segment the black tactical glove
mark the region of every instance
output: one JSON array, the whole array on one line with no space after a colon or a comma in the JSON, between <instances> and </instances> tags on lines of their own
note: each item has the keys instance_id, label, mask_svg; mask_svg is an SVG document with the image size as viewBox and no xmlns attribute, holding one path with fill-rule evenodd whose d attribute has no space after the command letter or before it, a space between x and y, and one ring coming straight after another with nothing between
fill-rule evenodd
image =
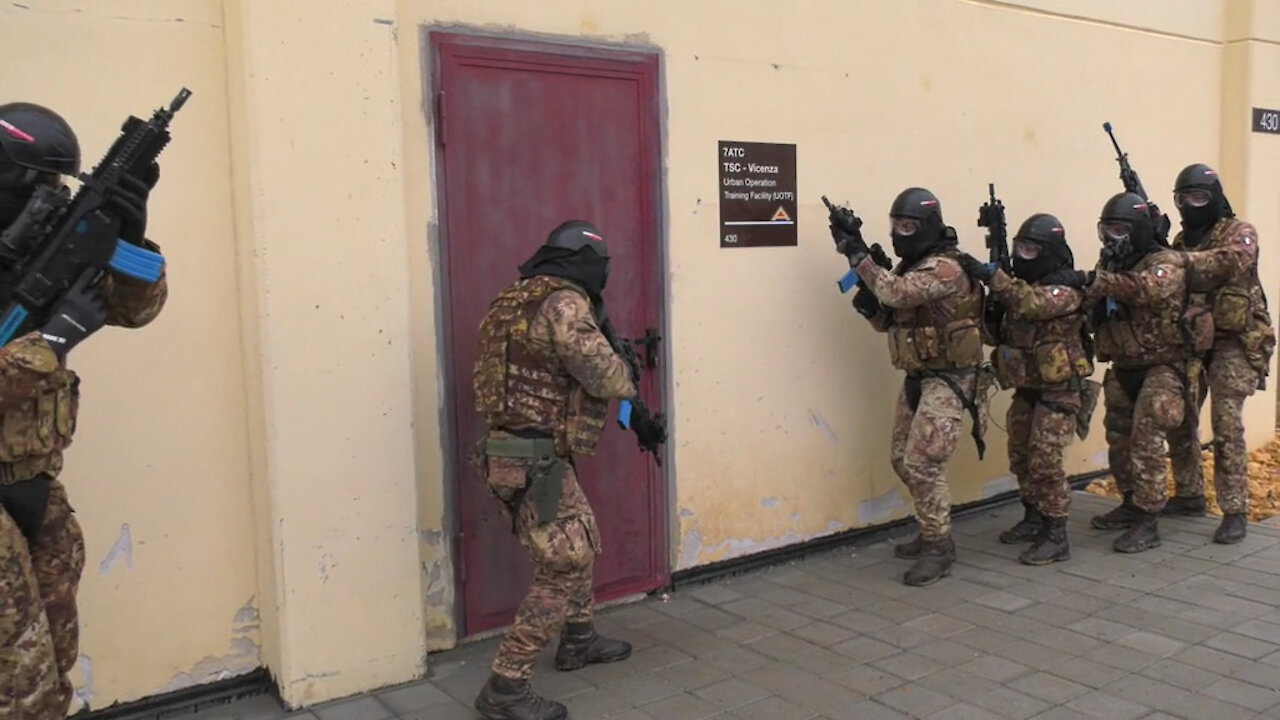
<instances>
[{"instance_id":1,"label":"black tactical glove","mask_svg":"<svg viewBox=\"0 0 1280 720\"><path fill-rule=\"evenodd\" d=\"M993 264L982 263L981 261L969 254L961 252L959 255L958 261L967 275L985 282L989 282L994 275L995 269Z\"/></svg>"},{"instance_id":2,"label":"black tactical glove","mask_svg":"<svg viewBox=\"0 0 1280 720\"><path fill-rule=\"evenodd\" d=\"M876 296L864 285L860 285L852 300L852 304L855 310L860 314L869 319L875 316L880 310L881 306Z\"/></svg>"},{"instance_id":3,"label":"black tactical glove","mask_svg":"<svg viewBox=\"0 0 1280 720\"><path fill-rule=\"evenodd\" d=\"M1064 286L1080 289L1085 287L1092 282L1095 274L1091 271L1087 273L1083 271L1076 270L1069 273L1064 273L1064 276L1060 284Z\"/></svg>"},{"instance_id":4,"label":"black tactical glove","mask_svg":"<svg viewBox=\"0 0 1280 720\"><path fill-rule=\"evenodd\" d=\"M665 419L662 413L652 415L649 410L638 398L632 401L629 425L636 435L639 447L643 450L652 453L655 459L659 458L657 448L668 440L665 425Z\"/></svg>"},{"instance_id":5,"label":"black tactical glove","mask_svg":"<svg viewBox=\"0 0 1280 720\"><path fill-rule=\"evenodd\" d=\"M120 219L119 237L133 245L143 246L147 222L147 204L150 192L159 179L159 165L153 162L150 167L142 172L140 177L126 173L121 176L119 186L113 187L109 193L107 201L109 209Z\"/></svg>"},{"instance_id":6,"label":"black tactical glove","mask_svg":"<svg viewBox=\"0 0 1280 720\"><path fill-rule=\"evenodd\" d=\"M72 287L55 307L49 319L40 330L43 339L48 343L59 360L63 360L73 347L98 330L105 324L107 313L105 300L97 289L88 285L82 280Z\"/></svg>"},{"instance_id":7,"label":"black tactical glove","mask_svg":"<svg viewBox=\"0 0 1280 720\"><path fill-rule=\"evenodd\" d=\"M893 264L879 243L872 245L869 249L869 253L874 262L878 265L887 270L892 270Z\"/></svg>"}]
</instances>

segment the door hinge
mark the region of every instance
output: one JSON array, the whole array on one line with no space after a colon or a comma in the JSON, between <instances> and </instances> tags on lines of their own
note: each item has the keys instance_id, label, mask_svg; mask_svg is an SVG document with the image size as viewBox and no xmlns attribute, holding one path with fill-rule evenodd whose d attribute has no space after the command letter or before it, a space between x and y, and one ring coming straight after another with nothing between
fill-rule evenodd
<instances>
[{"instance_id":1,"label":"door hinge","mask_svg":"<svg viewBox=\"0 0 1280 720\"><path fill-rule=\"evenodd\" d=\"M436 97L435 120L437 141L440 146L446 145L446 123L445 100L445 92L442 90L437 92Z\"/></svg>"}]
</instances>

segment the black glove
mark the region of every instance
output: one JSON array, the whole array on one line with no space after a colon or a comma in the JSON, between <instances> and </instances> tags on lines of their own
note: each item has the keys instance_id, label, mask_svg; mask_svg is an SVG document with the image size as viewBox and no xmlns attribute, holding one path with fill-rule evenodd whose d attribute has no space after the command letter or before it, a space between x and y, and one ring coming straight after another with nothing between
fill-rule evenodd
<instances>
[{"instance_id":1,"label":"black glove","mask_svg":"<svg viewBox=\"0 0 1280 720\"><path fill-rule=\"evenodd\" d=\"M658 447L667 440L664 415L660 413L652 415L647 407L637 398L632 401L629 425L636 435L638 444L641 449L651 453L660 464L660 456L657 451Z\"/></svg>"},{"instance_id":2,"label":"black glove","mask_svg":"<svg viewBox=\"0 0 1280 720\"><path fill-rule=\"evenodd\" d=\"M893 266L892 262L881 246L878 243L873 245L869 249L870 256L876 264L887 270L892 270Z\"/></svg>"},{"instance_id":3,"label":"black glove","mask_svg":"<svg viewBox=\"0 0 1280 720\"><path fill-rule=\"evenodd\" d=\"M139 177L126 173L121 176L118 186L114 186L109 192L107 200L108 207L116 214L120 221L119 237L133 245L143 246L147 222L147 204L150 191L159 180L159 166L153 162Z\"/></svg>"},{"instance_id":4,"label":"black glove","mask_svg":"<svg viewBox=\"0 0 1280 720\"><path fill-rule=\"evenodd\" d=\"M1080 289L1085 287L1093 281L1095 274L1091 271L1087 273L1083 271L1075 270L1065 274L1060 284L1064 286Z\"/></svg>"},{"instance_id":5,"label":"black glove","mask_svg":"<svg viewBox=\"0 0 1280 720\"><path fill-rule=\"evenodd\" d=\"M857 312L867 318L873 318L880 310L881 306L876 296L864 285L860 285L852 300L852 305Z\"/></svg>"},{"instance_id":6,"label":"black glove","mask_svg":"<svg viewBox=\"0 0 1280 720\"><path fill-rule=\"evenodd\" d=\"M958 260L964 271L969 276L978 279L984 282L989 282L994 275L995 269L993 265L984 263L967 253L960 253Z\"/></svg>"},{"instance_id":7,"label":"black glove","mask_svg":"<svg viewBox=\"0 0 1280 720\"><path fill-rule=\"evenodd\" d=\"M60 360L64 359L69 351L76 345L98 330L105 324L107 313L105 300L97 289L81 281L72 287L55 307L49 319L40 330L42 336Z\"/></svg>"}]
</instances>

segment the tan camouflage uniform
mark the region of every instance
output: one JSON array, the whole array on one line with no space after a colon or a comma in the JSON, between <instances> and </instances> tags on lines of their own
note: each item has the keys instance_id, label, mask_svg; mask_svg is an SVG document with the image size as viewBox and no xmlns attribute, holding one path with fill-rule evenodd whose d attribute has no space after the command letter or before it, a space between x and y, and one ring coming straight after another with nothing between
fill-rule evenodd
<instances>
[{"instance_id":1,"label":"tan camouflage uniform","mask_svg":"<svg viewBox=\"0 0 1280 720\"><path fill-rule=\"evenodd\" d=\"M564 622L576 623L590 621L593 609L593 564L602 548L594 514L577 481L571 455L592 453L605 424L608 400L635 396L627 367L600 332L585 292L569 281L547 276L537 276L515 283L497 296L481 325L480 353L474 376L478 410L485 413L490 443L540 439L549 446L544 461L560 461L564 483L553 521L539 522L532 493L516 499L526 486L527 474L538 458L504 456L490 448L485 464L488 489L501 501L504 514L511 519L514 502L514 533L530 554L534 578L491 665L494 673L518 680L530 679L536 657Z\"/></svg>"},{"instance_id":2,"label":"tan camouflage uniform","mask_svg":"<svg viewBox=\"0 0 1280 720\"><path fill-rule=\"evenodd\" d=\"M1033 285L997 269L988 286L1006 310L1000 330L1000 341L990 354L996 378L1002 387L1016 389L1006 416L1010 468L1017 478L1022 499L1050 518L1065 518L1069 515L1070 491L1063 465L1063 453L1072 436L1088 432L1078 417L1085 403L1086 379L1093 373L1093 365L1084 348L1081 331L1085 318L1082 308L1083 293L1063 285Z\"/></svg>"},{"instance_id":3,"label":"tan camouflage uniform","mask_svg":"<svg viewBox=\"0 0 1280 720\"><path fill-rule=\"evenodd\" d=\"M1242 416L1244 401L1256 391L1268 373L1276 338L1257 273L1258 245L1256 229L1250 224L1230 217L1219 220L1207 235L1207 243L1185 254L1193 301L1212 309L1215 329L1214 346L1206 358L1208 389L1211 396L1211 417L1214 439L1214 480L1217 502L1224 515L1247 513L1246 449ZM1171 435L1173 473L1178 497L1204 496L1204 479L1201 467L1199 438L1190 437L1190 425L1184 425ZM1184 233L1179 233L1171 246L1184 250ZM1204 392L1198 396L1203 404Z\"/></svg>"},{"instance_id":4,"label":"tan camouflage uniform","mask_svg":"<svg viewBox=\"0 0 1280 720\"><path fill-rule=\"evenodd\" d=\"M860 262L854 270L883 306L871 323L876 330L887 333L891 360L896 368L908 374L896 403L891 443L891 465L912 494L921 540L934 543L950 536L950 493L943 469L957 447L964 409L961 399L943 377L951 380L971 401L975 399L980 409L985 400L976 371L982 360L980 318L983 290L979 282L969 279L952 253L930 255L898 275L881 267L868 257ZM912 403L912 385L919 383L919 401Z\"/></svg>"},{"instance_id":5,"label":"tan camouflage uniform","mask_svg":"<svg viewBox=\"0 0 1280 720\"><path fill-rule=\"evenodd\" d=\"M73 694L69 675L79 654L79 631L76 595L85 559L84 539L63 485L56 479L63 466L63 451L73 441L79 402L79 377L59 360L36 331L18 337L0 349L0 493L43 475L49 476L49 497L39 529L31 539L24 537L12 516L0 508L0 718L7 720L48 720L65 717ZM167 299L167 282L164 273L154 285L109 273L100 286L107 301L107 324L134 329L148 324L160 313ZM147 242L153 252L159 247Z\"/></svg>"},{"instance_id":6,"label":"tan camouflage uniform","mask_svg":"<svg viewBox=\"0 0 1280 720\"><path fill-rule=\"evenodd\" d=\"M1166 437L1183 422L1188 380L1194 381L1198 375L1197 361L1180 324L1186 293L1186 276L1181 255L1175 251L1161 250L1145 255L1130 271L1114 272L1097 269L1095 282L1086 290L1086 301L1090 306L1109 297L1117 303L1117 314L1098 324L1095 335L1098 360L1112 362L1104 377L1105 418L1111 470L1121 491L1133 493L1134 505L1148 513L1159 513L1165 502Z\"/></svg>"}]
</instances>

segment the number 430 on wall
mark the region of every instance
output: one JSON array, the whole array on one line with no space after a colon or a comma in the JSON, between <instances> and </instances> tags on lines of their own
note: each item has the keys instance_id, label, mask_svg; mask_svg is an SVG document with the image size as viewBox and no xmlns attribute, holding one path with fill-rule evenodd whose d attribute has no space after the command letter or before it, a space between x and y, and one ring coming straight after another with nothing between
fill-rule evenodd
<instances>
[{"instance_id":1,"label":"number 430 on wall","mask_svg":"<svg viewBox=\"0 0 1280 720\"><path fill-rule=\"evenodd\" d=\"M1252 130L1255 132L1280 134L1280 110L1276 110L1263 108L1253 108L1253 119Z\"/></svg>"}]
</instances>

